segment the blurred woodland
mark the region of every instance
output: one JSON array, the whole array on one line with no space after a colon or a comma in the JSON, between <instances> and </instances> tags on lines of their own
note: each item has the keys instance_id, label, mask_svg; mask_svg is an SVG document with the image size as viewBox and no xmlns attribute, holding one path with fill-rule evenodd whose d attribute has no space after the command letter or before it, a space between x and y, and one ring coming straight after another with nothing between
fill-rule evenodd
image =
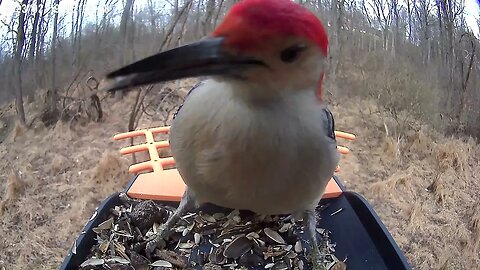
<instances>
[{"instance_id":1,"label":"blurred woodland","mask_svg":"<svg viewBox=\"0 0 480 270\"><path fill-rule=\"evenodd\" d=\"M467 24L464 0L318 0L297 0L317 14L327 27L330 40L329 74L327 80L328 99L334 102L337 96L367 97L376 99L396 121L395 135L400 140L405 130L414 128L410 122L411 118L424 121L443 133L480 137L480 61L477 51L479 41ZM97 0L95 10L86 10L88 0L79 0L67 14L58 12L59 0L23 0L9 21L1 21L2 27L8 28L6 37L1 40L0 49L0 101L5 102L14 99L18 120L28 127L35 121L42 120L48 127L59 120L71 120L85 115L89 120L98 120L102 116L100 99L96 96L86 99L74 94L77 88L96 88L96 78L100 78L107 72L153 53L197 40L209 34L236 0L200 0L142 1L143 5L135 5L135 0ZM143 101L157 85L139 89L137 101L130 116L129 130L133 128L136 119L153 107ZM33 101L33 95L39 89L47 90L43 115L30 115L24 111L24 103Z\"/></svg>"}]
</instances>

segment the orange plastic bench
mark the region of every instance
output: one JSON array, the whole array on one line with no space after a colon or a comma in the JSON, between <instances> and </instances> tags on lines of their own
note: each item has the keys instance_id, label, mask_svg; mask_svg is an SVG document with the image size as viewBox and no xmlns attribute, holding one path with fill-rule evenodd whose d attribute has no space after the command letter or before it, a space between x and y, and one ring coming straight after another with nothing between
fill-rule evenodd
<instances>
[{"instance_id":1,"label":"orange plastic bench","mask_svg":"<svg viewBox=\"0 0 480 270\"><path fill-rule=\"evenodd\" d=\"M158 153L158 149L170 147L168 140L162 141L155 141L154 135L160 133L169 134L170 126L138 130L114 135L114 140L121 140L129 138L144 136L146 142L138 145L129 146L121 149L120 152L123 155L131 154L139 152L148 151L151 160L130 165L128 172L138 174L137 178L128 189L127 194L130 198L145 199L149 199L161 201L180 201L186 186L176 168L164 169L165 166L175 166L175 160L171 157L165 157L161 158ZM322 198L334 198L340 196L342 191L336 181L332 178L329 182ZM351 140L355 140L355 135L348 133L339 131L335 131L336 137ZM349 149L339 145L337 148L341 154L349 154ZM337 173L341 168L337 167Z\"/></svg>"}]
</instances>

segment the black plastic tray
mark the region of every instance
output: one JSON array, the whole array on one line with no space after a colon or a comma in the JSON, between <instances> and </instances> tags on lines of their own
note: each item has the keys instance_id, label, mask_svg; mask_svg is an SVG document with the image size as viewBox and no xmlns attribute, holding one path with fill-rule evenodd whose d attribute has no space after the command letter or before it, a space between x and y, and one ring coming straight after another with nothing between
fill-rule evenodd
<instances>
[{"instance_id":1,"label":"black plastic tray","mask_svg":"<svg viewBox=\"0 0 480 270\"><path fill-rule=\"evenodd\" d=\"M399 248L386 228L368 202L361 196L354 192L345 191L340 197L332 199L323 199L320 204L328 204L328 207L322 211L321 216L320 226L332 232L331 235L331 241L336 244L336 257L340 259L347 258L347 267L349 270L354 269L373 269L377 270L386 269L412 269L408 263L403 253ZM79 265L85 260L89 253L91 248L95 243L95 234L92 229L105 220L110 214L109 210L115 206L121 204L118 193L115 193L102 202L96 211L93 218L85 225L84 229L75 242L65 259L60 269L78 269ZM333 216L331 214L342 208L342 210ZM339 184L339 180L335 179Z\"/></svg>"}]
</instances>

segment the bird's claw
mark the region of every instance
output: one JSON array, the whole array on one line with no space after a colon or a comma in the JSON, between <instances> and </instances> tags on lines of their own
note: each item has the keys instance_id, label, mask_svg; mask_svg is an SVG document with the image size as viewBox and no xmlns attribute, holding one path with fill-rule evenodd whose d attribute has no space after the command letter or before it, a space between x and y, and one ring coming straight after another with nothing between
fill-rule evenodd
<instances>
[{"instance_id":1,"label":"bird's claw","mask_svg":"<svg viewBox=\"0 0 480 270\"><path fill-rule=\"evenodd\" d=\"M186 210L186 209L190 207L194 201L191 196L187 188L178 207L173 214L169 217L165 223L161 225L154 239L148 242L146 246L146 253L147 257L151 256L157 247L158 248L163 249L166 245L166 240L170 235L174 226L180 218L180 217Z\"/></svg>"},{"instance_id":2,"label":"bird's claw","mask_svg":"<svg viewBox=\"0 0 480 270\"><path fill-rule=\"evenodd\" d=\"M324 263L324 259L321 255L318 249L312 249L311 253L310 258L312 265L312 270L327 270L327 269Z\"/></svg>"},{"instance_id":3,"label":"bird's claw","mask_svg":"<svg viewBox=\"0 0 480 270\"><path fill-rule=\"evenodd\" d=\"M169 232L164 224L163 224L155 236L155 238L147 242L145 251L146 251L147 258L150 258L151 256L154 252L156 248L163 249L166 245L165 239L168 233Z\"/></svg>"}]
</instances>

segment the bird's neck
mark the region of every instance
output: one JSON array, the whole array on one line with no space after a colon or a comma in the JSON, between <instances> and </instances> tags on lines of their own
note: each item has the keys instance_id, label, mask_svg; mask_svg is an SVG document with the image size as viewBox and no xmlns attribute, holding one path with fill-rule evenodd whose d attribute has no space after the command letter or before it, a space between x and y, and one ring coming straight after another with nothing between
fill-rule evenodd
<instances>
[{"instance_id":1,"label":"bird's neck","mask_svg":"<svg viewBox=\"0 0 480 270\"><path fill-rule=\"evenodd\" d=\"M252 104L260 104L280 102L287 100L293 97L308 96L315 96L317 91L316 87L306 88L308 89L290 90L284 90L278 89L268 86L251 83L247 81L241 80L233 80L228 82L231 91L234 96L247 103Z\"/></svg>"}]
</instances>

